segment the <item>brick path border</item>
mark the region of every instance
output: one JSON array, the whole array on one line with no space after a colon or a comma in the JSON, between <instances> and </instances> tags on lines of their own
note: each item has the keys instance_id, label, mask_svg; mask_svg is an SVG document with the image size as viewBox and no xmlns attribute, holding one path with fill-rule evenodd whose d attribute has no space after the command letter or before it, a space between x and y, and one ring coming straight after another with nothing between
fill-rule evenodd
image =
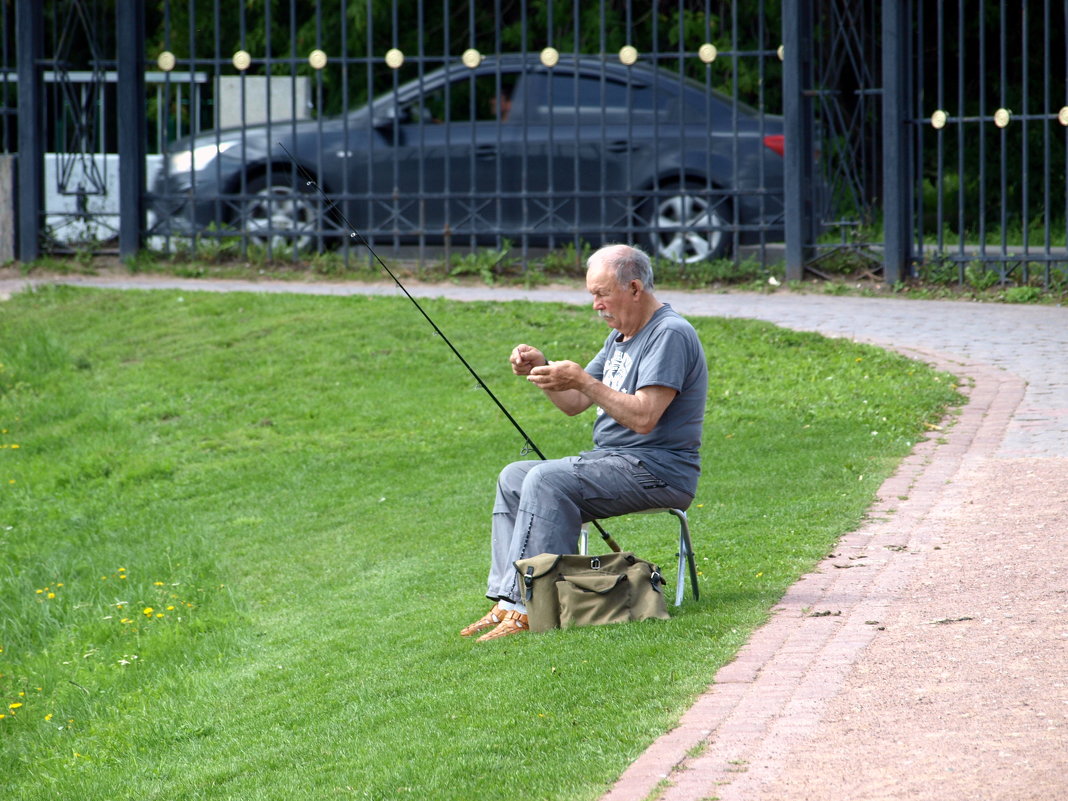
<instances>
[{"instance_id":1,"label":"brick path border","mask_svg":"<svg viewBox=\"0 0 1068 801\"><path fill-rule=\"evenodd\" d=\"M891 604L900 597L931 547L931 528L922 525L937 504L954 491L953 478L975 461L993 456L1024 394L1026 383L1012 373L953 356L912 348L900 348L898 352L960 377L968 400L957 417L949 416L943 429L922 440L880 488L865 525L841 538L831 555L791 587L733 661L721 668L708 690L701 695L673 729L662 736L625 771L601 801L698 801L709 798L711 786L722 801L745 797L745 791L774 780L794 746L815 734L827 703L837 694L846 676L876 634Z\"/></svg>"}]
</instances>

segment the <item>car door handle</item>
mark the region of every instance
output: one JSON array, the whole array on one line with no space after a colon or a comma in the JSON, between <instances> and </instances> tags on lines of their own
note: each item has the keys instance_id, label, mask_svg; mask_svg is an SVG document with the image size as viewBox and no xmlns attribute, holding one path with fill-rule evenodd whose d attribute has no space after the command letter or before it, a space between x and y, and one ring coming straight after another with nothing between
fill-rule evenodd
<instances>
[{"instance_id":1,"label":"car door handle","mask_svg":"<svg viewBox=\"0 0 1068 801\"><path fill-rule=\"evenodd\" d=\"M618 140L612 142L607 145L607 151L614 153L624 153L638 149L636 145L626 140Z\"/></svg>"},{"instance_id":2,"label":"car door handle","mask_svg":"<svg viewBox=\"0 0 1068 801\"><path fill-rule=\"evenodd\" d=\"M497 149L496 145L483 144L476 146L476 157L479 159L491 159L496 157L497 153Z\"/></svg>"}]
</instances>

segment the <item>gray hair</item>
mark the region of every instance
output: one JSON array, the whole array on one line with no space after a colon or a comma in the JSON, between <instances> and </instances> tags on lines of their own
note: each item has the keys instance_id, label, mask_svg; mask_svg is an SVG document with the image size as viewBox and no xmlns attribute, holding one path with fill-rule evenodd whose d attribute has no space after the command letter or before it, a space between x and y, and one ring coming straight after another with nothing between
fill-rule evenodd
<instances>
[{"instance_id":1,"label":"gray hair","mask_svg":"<svg viewBox=\"0 0 1068 801\"><path fill-rule=\"evenodd\" d=\"M619 286L626 286L633 280L638 280L646 291L652 291L654 287L654 279L653 268L649 256L639 248L627 245L618 244L606 246L596 253L606 265L613 269Z\"/></svg>"}]
</instances>

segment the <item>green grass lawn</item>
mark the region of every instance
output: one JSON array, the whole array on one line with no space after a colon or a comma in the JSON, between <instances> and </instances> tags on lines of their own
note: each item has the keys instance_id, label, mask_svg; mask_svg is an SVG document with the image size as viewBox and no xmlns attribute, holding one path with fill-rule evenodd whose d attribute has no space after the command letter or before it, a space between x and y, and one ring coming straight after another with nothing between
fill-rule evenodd
<instances>
[{"instance_id":1,"label":"green grass lawn","mask_svg":"<svg viewBox=\"0 0 1068 801\"><path fill-rule=\"evenodd\" d=\"M593 799L657 736L673 725L789 586L861 519L882 479L958 398L952 377L876 349L745 321L694 320L707 350L711 377L702 484L690 513L703 597L672 610L673 620L525 635L477 645L456 632L485 611L488 524L496 473L524 444L506 419L405 299L51 289L16 296L0 306L0 747L7 799L464 799ZM585 308L538 304L423 302L426 309L549 457L588 448L592 412L569 420L508 369L506 354L518 340L538 344L557 357L584 361L600 346L606 328ZM625 549L673 568L676 528L662 516L631 516L606 524Z\"/></svg>"}]
</instances>

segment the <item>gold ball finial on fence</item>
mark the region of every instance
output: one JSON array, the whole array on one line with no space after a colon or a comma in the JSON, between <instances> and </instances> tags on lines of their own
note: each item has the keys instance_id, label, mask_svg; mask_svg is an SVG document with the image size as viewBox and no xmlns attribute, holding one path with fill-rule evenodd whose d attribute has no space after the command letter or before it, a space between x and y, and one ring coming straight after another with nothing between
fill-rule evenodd
<instances>
[{"instance_id":1,"label":"gold ball finial on fence","mask_svg":"<svg viewBox=\"0 0 1068 801\"><path fill-rule=\"evenodd\" d=\"M387 66L394 70L398 69L403 65L405 57L402 51L396 48L391 48L385 55L385 62Z\"/></svg>"},{"instance_id":2,"label":"gold ball finial on fence","mask_svg":"<svg viewBox=\"0 0 1068 801\"><path fill-rule=\"evenodd\" d=\"M543 65L550 68L554 67L559 61L559 53L554 47L546 47L541 51L540 58Z\"/></svg>"},{"instance_id":3,"label":"gold ball finial on fence","mask_svg":"<svg viewBox=\"0 0 1068 801\"><path fill-rule=\"evenodd\" d=\"M328 61L328 56L322 49L315 49L309 54L308 61L311 67L317 70L323 69L326 65Z\"/></svg>"},{"instance_id":4,"label":"gold ball finial on fence","mask_svg":"<svg viewBox=\"0 0 1068 801\"><path fill-rule=\"evenodd\" d=\"M172 71L176 65L176 57L171 51L162 51L157 58L157 64L160 70L166 72Z\"/></svg>"},{"instance_id":5,"label":"gold ball finial on fence","mask_svg":"<svg viewBox=\"0 0 1068 801\"><path fill-rule=\"evenodd\" d=\"M1068 106L1063 106L1060 110L1058 114L1058 120L1062 126L1068 127Z\"/></svg>"},{"instance_id":6,"label":"gold ball finial on fence","mask_svg":"<svg viewBox=\"0 0 1068 801\"><path fill-rule=\"evenodd\" d=\"M1008 109L1000 108L994 113L994 124L999 128L1006 128L1011 119L1011 113Z\"/></svg>"},{"instance_id":7,"label":"gold ball finial on fence","mask_svg":"<svg viewBox=\"0 0 1068 801\"><path fill-rule=\"evenodd\" d=\"M706 43L701 45L698 51L698 56L703 63L709 64L715 61L718 55L718 51L715 45L710 43Z\"/></svg>"},{"instance_id":8,"label":"gold ball finial on fence","mask_svg":"<svg viewBox=\"0 0 1068 801\"><path fill-rule=\"evenodd\" d=\"M471 69L478 67L482 62L482 55L477 49L471 48L465 51L461 56L461 60L464 65Z\"/></svg>"},{"instance_id":9,"label":"gold ball finial on fence","mask_svg":"<svg viewBox=\"0 0 1068 801\"><path fill-rule=\"evenodd\" d=\"M638 51L633 45L626 45L619 50L619 59L621 63L627 66L631 66L637 62L638 58Z\"/></svg>"},{"instance_id":10,"label":"gold ball finial on fence","mask_svg":"<svg viewBox=\"0 0 1068 801\"><path fill-rule=\"evenodd\" d=\"M233 55L232 62L235 68L240 71L244 71L248 69L251 64L252 59L250 54L246 51L240 50Z\"/></svg>"},{"instance_id":11,"label":"gold ball finial on fence","mask_svg":"<svg viewBox=\"0 0 1068 801\"><path fill-rule=\"evenodd\" d=\"M943 110L936 110L931 116L931 125L936 130L940 130L944 128L948 120L947 112Z\"/></svg>"}]
</instances>

